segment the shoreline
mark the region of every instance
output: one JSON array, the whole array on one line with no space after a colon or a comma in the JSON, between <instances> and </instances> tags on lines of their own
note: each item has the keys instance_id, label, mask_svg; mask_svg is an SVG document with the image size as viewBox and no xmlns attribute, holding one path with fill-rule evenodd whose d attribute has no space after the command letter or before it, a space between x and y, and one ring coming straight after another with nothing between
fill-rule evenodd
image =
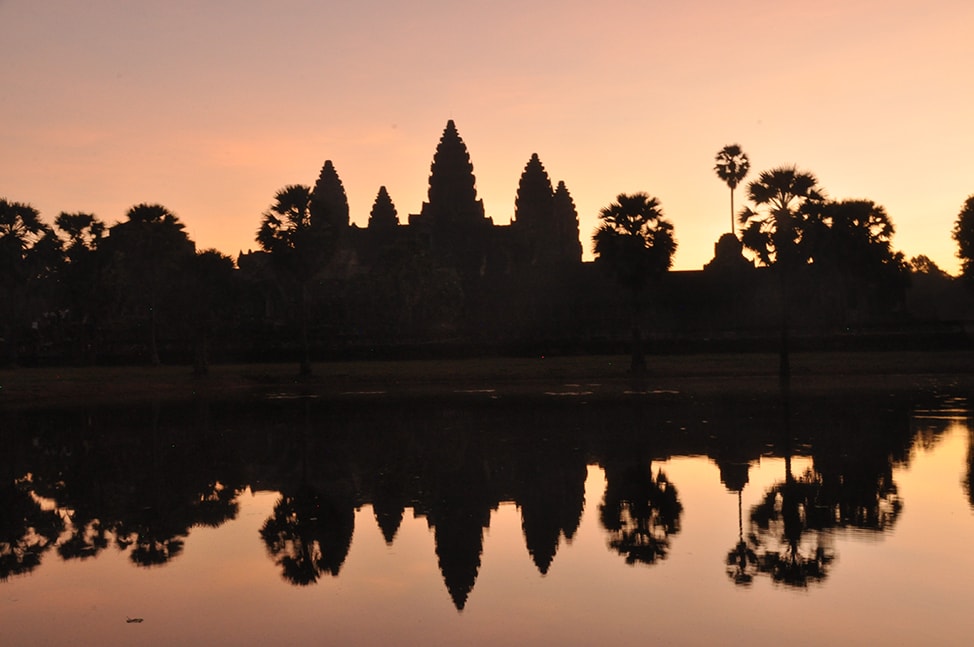
<instances>
[{"instance_id":1,"label":"shoreline","mask_svg":"<svg viewBox=\"0 0 974 647\"><path fill-rule=\"evenodd\" d=\"M196 377L189 366L158 366L22 368L0 369L0 410L130 403L149 400L228 399L243 397L308 396L331 400L362 400L365 396L391 399L466 398L488 395L518 398L582 395L590 399L609 399L663 393L681 394L691 397L779 392L776 354L648 355L648 373L637 380L628 374L628 356L578 356L385 361L319 362L309 378L299 378L295 364L212 365L208 376ZM974 351L893 352L895 351L793 353L791 390L797 392L926 389L974 392Z\"/></svg>"}]
</instances>

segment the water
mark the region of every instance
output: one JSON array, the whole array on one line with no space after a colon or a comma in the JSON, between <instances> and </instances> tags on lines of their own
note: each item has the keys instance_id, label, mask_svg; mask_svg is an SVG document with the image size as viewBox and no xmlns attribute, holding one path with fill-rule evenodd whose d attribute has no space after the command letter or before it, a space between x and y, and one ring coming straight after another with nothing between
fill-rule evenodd
<instances>
[{"instance_id":1,"label":"water","mask_svg":"<svg viewBox=\"0 0 974 647\"><path fill-rule=\"evenodd\" d=\"M603 644L967 644L974 625L969 575L974 571L971 430L967 400L954 394L910 393L695 399L665 392L609 403L558 397L508 403L489 400L384 403L379 397L355 404L298 399L35 412L5 415L0 463L0 627L3 645Z\"/></svg>"}]
</instances>

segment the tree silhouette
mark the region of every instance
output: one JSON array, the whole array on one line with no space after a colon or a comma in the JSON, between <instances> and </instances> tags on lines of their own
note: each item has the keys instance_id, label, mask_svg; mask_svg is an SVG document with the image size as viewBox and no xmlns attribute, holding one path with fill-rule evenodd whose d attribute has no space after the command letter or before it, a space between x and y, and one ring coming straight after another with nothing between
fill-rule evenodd
<instances>
[{"instance_id":1,"label":"tree silhouette","mask_svg":"<svg viewBox=\"0 0 974 647\"><path fill-rule=\"evenodd\" d=\"M27 326L42 292L39 287L51 276L61 259L61 243L51 228L40 219L39 212L28 204L13 202L0 198L0 337L6 341L6 361L13 363L17 362L18 348L23 331Z\"/></svg>"},{"instance_id":2,"label":"tree silhouette","mask_svg":"<svg viewBox=\"0 0 974 647\"><path fill-rule=\"evenodd\" d=\"M789 471L783 484L779 484L770 489L763 500L752 510L751 519L757 530L750 537L751 548L757 555L757 568L759 572L769 574L775 582L796 587L805 587L811 582L823 580L827 575L829 566L834 559L834 554L828 543L829 536L812 518L817 511L817 495L821 485L819 477L810 471L796 478ZM809 532L815 536L814 546L806 546L801 537Z\"/></svg>"},{"instance_id":3,"label":"tree silhouette","mask_svg":"<svg viewBox=\"0 0 974 647\"><path fill-rule=\"evenodd\" d=\"M740 585L750 585L753 580L753 573L758 562L758 556L745 540L743 533L742 490L737 490L739 536L735 547L729 551L726 559L727 573L734 583Z\"/></svg>"},{"instance_id":4,"label":"tree silhouette","mask_svg":"<svg viewBox=\"0 0 974 647\"><path fill-rule=\"evenodd\" d=\"M751 509L747 551L749 559L754 560L758 572L769 575L776 583L803 588L826 577L835 556L831 543L833 529L846 524L880 529L892 523L900 507L890 478L870 476L863 478L856 475L862 471L843 464L830 475L819 472L817 466L796 476L792 470L793 438L791 427L791 400L789 388L782 390L780 408L782 420L778 433L780 450L784 457L785 479L766 490L763 499ZM829 448L821 454L840 464L861 439L858 433L848 433L849 445L845 445L847 434L835 433L834 437L844 446ZM885 465L878 471L890 475L889 453L880 452L878 458ZM882 429L882 435L886 437L888 430Z\"/></svg>"},{"instance_id":5,"label":"tree silhouette","mask_svg":"<svg viewBox=\"0 0 974 647\"><path fill-rule=\"evenodd\" d=\"M127 214L127 220L112 226L105 244L111 257L111 262L119 278L124 297L147 321L149 360L152 365L160 365L158 342L160 314L178 283L186 263L195 253L195 245L184 231L184 226L174 214L162 205L141 203L131 208Z\"/></svg>"},{"instance_id":6,"label":"tree silhouette","mask_svg":"<svg viewBox=\"0 0 974 647\"><path fill-rule=\"evenodd\" d=\"M812 259L815 236L822 226L818 219L810 217L810 206L822 202L824 198L812 173L798 171L794 166L775 168L761 173L758 179L748 184L748 198L758 209L744 208L739 217L743 228L741 238L743 245L755 253L762 265L773 267L778 277L781 317L781 341L779 357L779 375L784 382L790 378L789 338L791 285L796 273Z\"/></svg>"},{"instance_id":7,"label":"tree silhouette","mask_svg":"<svg viewBox=\"0 0 974 647\"><path fill-rule=\"evenodd\" d=\"M281 568L283 577L291 583L302 586L314 583L325 572L337 577L349 550L354 527L354 504L350 497L322 494L309 485L304 485L295 495L283 493L275 506L272 516L267 519L260 532L270 555Z\"/></svg>"},{"instance_id":8,"label":"tree silhouette","mask_svg":"<svg viewBox=\"0 0 974 647\"><path fill-rule=\"evenodd\" d=\"M212 248L195 254L188 262L186 277L186 286L182 293L187 299L187 305L185 309L190 326L194 347L194 374L199 375L207 375L209 367L209 353L210 341L221 327L226 326L234 308L236 287L233 260Z\"/></svg>"},{"instance_id":9,"label":"tree silhouette","mask_svg":"<svg viewBox=\"0 0 974 647\"><path fill-rule=\"evenodd\" d=\"M609 534L609 547L620 553L630 565L637 563L652 564L666 558L669 548L669 538L680 531L680 518L683 508L675 488L660 470L653 477L651 465L631 465L621 470L612 465L606 465L606 490L599 510L602 524Z\"/></svg>"},{"instance_id":10,"label":"tree silhouette","mask_svg":"<svg viewBox=\"0 0 974 647\"><path fill-rule=\"evenodd\" d=\"M754 568L757 561L757 556L744 539L743 523L742 493L749 480L749 469L750 465L743 444L734 443L722 447L727 453L716 460L720 471L721 481L725 486L727 490L736 494L738 513L738 540L734 548L729 551L726 560L726 571L728 575L737 585L748 585L752 582ZM735 433L735 440L740 437ZM721 436L722 441L727 437Z\"/></svg>"},{"instance_id":11,"label":"tree silhouette","mask_svg":"<svg viewBox=\"0 0 974 647\"><path fill-rule=\"evenodd\" d=\"M313 198L311 189L303 185L288 185L276 193L274 204L265 212L256 238L262 249L270 254L279 277L290 286L296 305L301 348L300 375L307 376L311 374L310 342L308 334L309 284L324 268L334 250L334 230L329 219L313 218Z\"/></svg>"},{"instance_id":12,"label":"tree silhouette","mask_svg":"<svg viewBox=\"0 0 974 647\"><path fill-rule=\"evenodd\" d=\"M763 265L781 267L789 269L805 264L811 256L809 235L812 224L804 205L823 201L824 197L817 185L817 180L813 174L800 171L795 167L778 167L761 173L758 179L748 184L748 197L759 209L745 207L738 218L743 227L742 241L746 247L754 252Z\"/></svg>"},{"instance_id":13,"label":"tree silhouette","mask_svg":"<svg viewBox=\"0 0 974 647\"><path fill-rule=\"evenodd\" d=\"M749 159L738 144L724 146L715 156L715 165L714 169L720 179L726 183L730 189L731 234L735 234L734 192L739 183L746 177L750 167Z\"/></svg>"},{"instance_id":14,"label":"tree silhouette","mask_svg":"<svg viewBox=\"0 0 974 647\"><path fill-rule=\"evenodd\" d=\"M865 311L869 301L888 302L898 299L908 280L909 271L902 253L894 252L891 245L894 227L884 208L869 200L828 201L814 205L823 226L819 228L820 236L813 251L815 264L828 276L828 282L837 288L833 291L846 298L841 309L858 308Z\"/></svg>"},{"instance_id":15,"label":"tree silhouette","mask_svg":"<svg viewBox=\"0 0 974 647\"><path fill-rule=\"evenodd\" d=\"M614 202L600 211L599 216L601 223L593 237L596 261L604 265L622 287L630 292L632 321L632 354L630 370L635 374L644 373L646 368L640 329L640 307L645 290L652 282L657 280L670 268L677 244L673 236L673 226L663 215L661 207L657 199L645 193L620 194Z\"/></svg>"},{"instance_id":16,"label":"tree silhouette","mask_svg":"<svg viewBox=\"0 0 974 647\"><path fill-rule=\"evenodd\" d=\"M55 226L67 239L65 245L66 263L60 268L59 281L69 336L74 345L74 360L87 364L94 360L94 337L98 329L97 320L106 309L107 301L103 277L105 256L100 249L107 231L105 224L92 214L79 212L73 213L61 212L55 220Z\"/></svg>"},{"instance_id":17,"label":"tree silhouette","mask_svg":"<svg viewBox=\"0 0 974 647\"><path fill-rule=\"evenodd\" d=\"M947 278L950 276L945 272L931 259L927 256L922 254L910 258L908 262L910 269L913 273L935 276L941 278Z\"/></svg>"},{"instance_id":18,"label":"tree silhouette","mask_svg":"<svg viewBox=\"0 0 974 647\"><path fill-rule=\"evenodd\" d=\"M957 218L951 235L958 246L957 256L961 259L961 275L967 283L974 285L974 195L970 195L966 200Z\"/></svg>"},{"instance_id":19,"label":"tree silhouette","mask_svg":"<svg viewBox=\"0 0 974 647\"><path fill-rule=\"evenodd\" d=\"M40 564L42 555L54 545L63 528L62 518L53 510L46 510L31 496L29 480L4 478L0 485L0 559L0 583L15 575L29 573ZM3 476L8 477L6 468Z\"/></svg>"},{"instance_id":20,"label":"tree silhouette","mask_svg":"<svg viewBox=\"0 0 974 647\"><path fill-rule=\"evenodd\" d=\"M73 213L61 212L55 220L55 226L67 236L68 240L65 249L66 256L70 262L77 262L80 258L97 249L99 244L103 239L106 232L106 225L93 214L80 212Z\"/></svg>"}]
</instances>

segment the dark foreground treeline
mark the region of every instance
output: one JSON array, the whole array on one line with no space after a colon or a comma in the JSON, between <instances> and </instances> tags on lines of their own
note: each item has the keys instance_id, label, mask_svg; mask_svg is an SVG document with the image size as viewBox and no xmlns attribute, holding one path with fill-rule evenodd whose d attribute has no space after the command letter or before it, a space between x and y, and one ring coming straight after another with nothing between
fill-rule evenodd
<instances>
[{"instance_id":1,"label":"dark foreground treeline","mask_svg":"<svg viewBox=\"0 0 974 647\"><path fill-rule=\"evenodd\" d=\"M436 261L421 237L404 234L385 244L367 230L352 227L331 238L324 263L315 261L304 275L291 256L285 265L271 252L242 253L236 261L214 250L198 251L179 220L161 205L133 206L125 220L108 228L91 214L60 214L55 229L44 226L30 206L2 201L19 229L3 237L0 268L0 365L40 365L144 363L194 364L203 373L209 362L299 361L306 345L312 358L386 358L497 354L626 353L631 340L633 296L597 263L568 263L540 268L497 263L481 274L463 274ZM950 348L968 344L964 326L970 298L959 282L923 258L913 260L910 271L885 276L836 270L837 264L809 266L791 279L789 308L781 308L781 292L772 268L757 268L743 259L738 248L717 251L714 261L699 272L667 272L640 295L639 326L648 339L648 351L774 350L784 310L788 312L794 348Z\"/></svg>"},{"instance_id":2,"label":"dark foreground treeline","mask_svg":"<svg viewBox=\"0 0 974 647\"><path fill-rule=\"evenodd\" d=\"M910 462L914 443L933 444L950 421L930 418L928 428L911 424L911 407L939 406L910 394L780 399L774 396L704 399L645 394L622 405L546 400L505 404L494 401L393 403L377 400L362 406L304 399L232 401L27 412L9 415L0 431L0 580L31 572L47 559L86 559L111 550L126 551L137 566L161 565L179 557L192 527L221 525L237 516L237 497L247 489L277 491L281 497L259 533L271 559L286 580L301 586L340 572L351 545L357 509L370 504L383 539L392 545L407 511L426 519L434 535L436 556L453 603L462 610L476 581L491 513L502 502L515 501L521 514L525 545L541 574L548 572L559 548L574 535L585 506L596 506L609 549L632 565L663 562L679 539L683 509L679 482L671 482L658 464L674 456L705 456L715 464L714 479L737 494L748 486L748 467L769 456L786 458L780 481L767 490L765 502L743 512L741 531L713 529L728 534L727 574L740 584L761 573L796 587L826 576L834 555L819 551L814 542L821 533L849 528L873 534L891 530L903 505L893 480L894 468ZM585 500L586 465L602 467L607 485L599 500ZM812 458L809 470L791 470L793 455ZM970 493L970 472L962 485Z\"/></svg>"}]
</instances>

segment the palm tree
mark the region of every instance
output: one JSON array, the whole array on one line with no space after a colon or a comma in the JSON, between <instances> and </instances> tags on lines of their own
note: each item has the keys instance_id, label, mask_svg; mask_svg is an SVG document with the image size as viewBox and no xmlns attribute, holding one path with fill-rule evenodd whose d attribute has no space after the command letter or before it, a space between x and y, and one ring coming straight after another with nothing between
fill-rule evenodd
<instances>
[{"instance_id":1,"label":"palm tree","mask_svg":"<svg viewBox=\"0 0 974 647\"><path fill-rule=\"evenodd\" d=\"M799 171L794 166L775 168L761 173L758 179L748 184L748 198L759 210L746 207L738 217L742 227L742 241L744 246L755 252L762 264L793 267L807 262L811 255L808 234L812 232L813 227L806 204L817 204L825 199L817 184L817 179L812 173Z\"/></svg>"},{"instance_id":2,"label":"palm tree","mask_svg":"<svg viewBox=\"0 0 974 647\"><path fill-rule=\"evenodd\" d=\"M827 228L822 228L822 240L816 244L815 261L825 272L824 280L834 285L833 294L839 298L840 315L854 317L868 314L872 308L888 308L903 301L903 294L909 279L909 268L902 252L893 252L892 239L895 229L884 208L870 200L844 200L822 203L817 215Z\"/></svg>"},{"instance_id":3,"label":"palm tree","mask_svg":"<svg viewBox=\"0 0 974 647\"><path fill-rule=\"evenodd\" d=\"M219 329L226 326L234 311L236 284L233 260L214 249L209 249L198 253L187 264L186 283L182 293L186 300L184 308L188 321L194 348L194 374L198 376L208 375L209 369L209 345Z\"/></svg>"},{"instance_id":4,"label":"palm tree","mask_svg":"<svg viewBox=\"0 0 974 647\"><path fill-rule=\"evenodd\" d=\"M750 168L749 159L738 144L732 144L722 148L715 157L715 165L714 169L720 179L726 183L730 189L731 234L735 234L734 213L734 191L747 174Z\"/></svg>"},{"instance_id":5,"label":"palm tree","mask_svg":"<svg viewBox=\"0 0 974 647\"><path fill-rule=\"evenodd\" d=\"M16 362L19 339L32 315L36 316L42 307L41 302L45 292L40 287L50 285L48 279L62 260L62 246L52 228L41 220L39 212L28 204L9 201L0 197L0 349L6 343L8 356L0 358L0 364L5 361Z\"/></svg>"},{"instance_id":6,"label":"palm tree","mask_svg":"<svg viewBox=\"0 0 974 647\"><path fill-rule=\"evenodd\" d=\"M788 337L790 310L790 284L798 270L810 262L814 254L814 240L824 225L816 216L816 207L825 199L814 175L791 166L775 168L761 173L758 179L748 184L748 198L758 208L745 207L739 217L742 228L741 240L743 245L755 253L761 263L774 269L778 275L781 307L781 338L779 376L784 383L790 376Z\"/></svg>"},{"instance_id":7,"label":"palm tree","mask_svg":"<svg viewBox=\"0 0 974 647\"><path fill-rule=\"evenodd\" d=\"M180 275L195 252L195 243L187 236L183 223L168 209L162 205L142 203L132 207L127 213L127 220L112 226L106 244L112 264L118 272L127 297L148 317L149 345L149 360L152 365L160 365L158 344L160 309L164 303L170 302Z\"/></svg>"},{"instance_id":8,"label":"palm tree","mask_svg":"<svg viewBox=\"0 0 974 647\"><path fill-rule=\"evenodd\" d=\"M645 193L619 194L616 201L601 210L598 216L601 222L593 237L596 261L604 265L622 287L630 291L632 302L632 331L633 339L631 371L636 374L643 373L646 367L642 348L640 326L640 304L644 291L650 283L660 278L670 267L677 244L673 234L673 225L664 218L659 201Z\"/></svg>"},{"instance_id":9,"label":"palm tree","mask_svg":"<svg viewBox=\"0 0 974 647\"><path fill-rule=\"evenodd\" d=\"M957 257L961 259L961 277L969 284L974 283L974 195L970 195L966 200L959 214L952 231L952 237L958 245Z\"/></svg>"},{"instance_id":10,"label":"palm tree","mask_svg":"<svg viewBox=\"0 0 974 647\"><path fill-rule=\"evenodd\" d=\"M295 293L302 352L300 363L300 375L305 376L311 375L310 347L308 337L308 284L324 267L333 249L331 232L333 228L323 219L314 219L312 211L316 211L312 189L304 185L288 185L276 193L274 203L264 214L256 239L262 249L270 254L280 277L291 283Z\"/></svg>"},{"instance_id":11,"label":"palm tree","mask_svg":"<svg viewBox=\"0 0 974 647\"><path fill-rule=\"evenodd\" d=\"M61 212L54 221L59 233L66 237L65 246L66 263L62 265L62 272L59 280L67 308L67 322L70 327L76 362L89 363L94 359L94 333L97 328L96 321L104 309L106 293L103 277L105 256L99 248L105 240L106 224L91 213L75 213Z\"/></svg>"}]
</instances>

